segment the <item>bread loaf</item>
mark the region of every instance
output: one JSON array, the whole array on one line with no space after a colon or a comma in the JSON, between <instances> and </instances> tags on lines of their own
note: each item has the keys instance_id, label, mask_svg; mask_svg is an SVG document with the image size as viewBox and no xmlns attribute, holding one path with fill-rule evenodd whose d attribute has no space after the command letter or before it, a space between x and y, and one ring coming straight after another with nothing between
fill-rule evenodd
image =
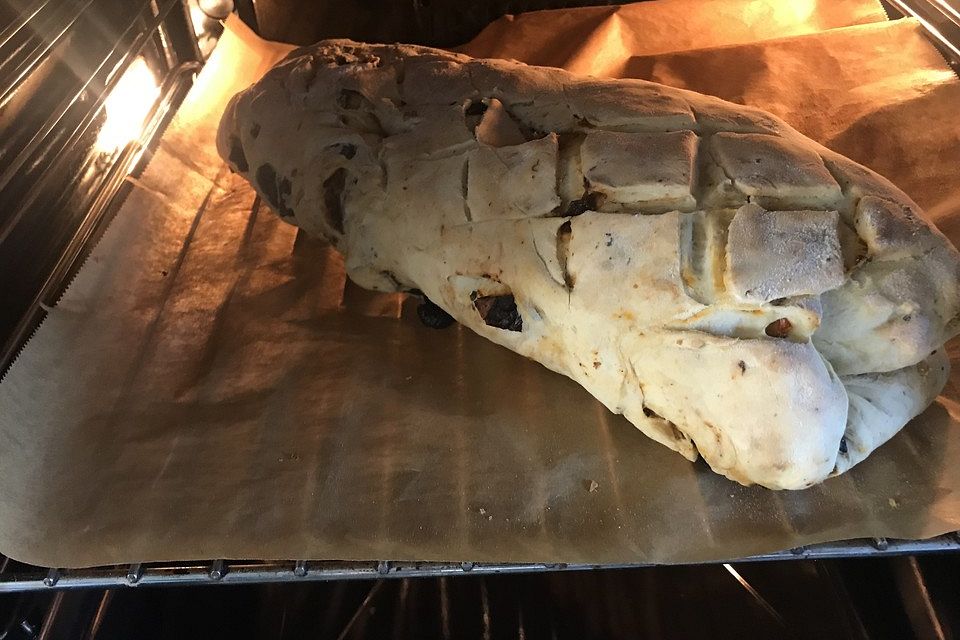
<instances>
[{"instance_id":1,"label":"bread loaf","mask_svg":"<svg viewBox=\"0 0 960 640\"><path fill-rule=\"evenodd\" d=\"M909 198L882 177L820 146L763 111L639 80L602 80L500 60L480 60L429 48L332 40L293 52L255 85L232 98L217 135L220 154L284 220L325 238L344 254L348 276L359 285L381 291L419 291L472 331L571 378L650 437L690 459L702 455L713 470L739 482L779 489L804 488L857 464L932 402L946 381L948 364L941 345L958 330L958 253Z\"/></svg>"}]
</instances>

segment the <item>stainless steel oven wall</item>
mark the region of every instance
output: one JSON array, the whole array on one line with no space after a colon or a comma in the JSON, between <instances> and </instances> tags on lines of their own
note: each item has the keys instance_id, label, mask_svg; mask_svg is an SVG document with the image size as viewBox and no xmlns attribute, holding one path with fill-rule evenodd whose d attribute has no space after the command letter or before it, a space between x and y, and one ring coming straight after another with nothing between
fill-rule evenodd
<instances>
[{"instance_id":1,"label":"stainless steel oven wall","mask_svg":"<svg viewBox=\"0 0 960 640\"><path fill-rule=\"evenodd\" d=\"M366 0L362 2L348 2L304 0L234 0L237 10L241 17L264 37L304 45L329 37L343 37L376 42L404 42L444 47L456 46L470 40L486 25L505 14L547 9L618 4L610 0L474 0L467 2L456 0ZM960 62L960 0L879 0L892 18L908 15L920 20L954 66Z\"/></svg>"},{"instance_id":2,"label":"stainless steel oven wall","mask_svg":"<svg viewBox=\"0 0 960 640\"><path fill-rule=\"evenodd\" d=\"M906 16L919 20L930 39L938 49L955 72L960 72L960 0L881 0L891 18Z\"/></svg>"},{"instance_id":3,"label":"stainless steel oven wall","mask_svg":"<svg viewBox=\"0 0 960 640\"><path fill-rule=\"evenodd\" d=\"M145 148L188 89L201 59L183 0L16 0L2 4L6 26L0 34L0 301L0 365L3 369L42 316L44 305L53 304L95 234L101 229L110 205ZM138 93L138 86L130 86L133 71L157 89L143 106L145 118L126 137L105 142L101 132L110 123L110 96L121 90ZM114 119L128 117L130 104L116 104Z\"/></svg>"}]
</instances>

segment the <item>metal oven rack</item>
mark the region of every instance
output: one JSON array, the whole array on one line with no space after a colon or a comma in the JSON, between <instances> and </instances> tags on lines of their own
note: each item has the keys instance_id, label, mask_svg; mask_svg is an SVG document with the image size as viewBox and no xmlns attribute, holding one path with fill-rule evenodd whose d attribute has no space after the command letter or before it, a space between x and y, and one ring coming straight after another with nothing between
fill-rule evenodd
<instances>
[{"instance_id":1,"label":"metal oven rack","mask_svg":"<svg viewBox=\"0 0 960 640\"><path fill-rule=\"evenodd\" d=\"M881 0L890 18L910 17L919 21L933 45L938 49L954 72L960 75L960 0Z\"/></svg>"},{"instance_id":2,"label":"metal oven rack","mask_svg":"<svg viewBox=\"0 0 960 640\"><path fill-rule=\"evenodd\" d=\"M127 177L137 170L151 141L156 140L186 94L203 63L184 0L142 0L136 3L117 0L38 0L18 14L0 34L0 163L0 290L8 292L0 316L0 373L4 372L45 315L44 309L54 305L89 249L105 227ZM133 64L143 63L157 79L159 93L147 112L138 136L109 151L97 147L98 135L109 115L106 101Z\"/></svg>"},{"instance_id":3,"label":"metal oven rack","mask_svg":"<svg viewBox=\"0 0 960 640\"><path fill-rule=\"evenodd\" d=\"M15 592L42 589L106 588L123 586L164 585L238 584L423 577L480 575L641 567L647 565L630 563L598 565L590 564L509 564L461 562L445 563L375 561L359 562L290 560L282 561L217 560L197 562L130 564L71 570L34 567L0 556L0 592ZM891 540L880 538L813 545L740 559L735 562L847 558L851 557L912 555L960 551L960 531L923 541Z\"/></svg>"},{"instance_id":4,"label":"metal oven rack","mask_svg":"<svg viewBox=\"0 0 960 640\"><path fill-rule=\"evenodd\" d=\"M33 265L32 276L19 284L22 301L0 312L0 373L6 369L61 293L109 221L124 193L125 178L139 169L190 87L203 62L186 0L147 0L135 4L113 0L112 5L125 8L128 18L102 50L93 52L87 76L56 84L59 90L40 120L18 128L27 134L0 142L0 286L9 286L9 273L23 280L25 265ZM31 566L0 555L0 592L149 585L229 584L497 574L632 567L643 565L441 563L377 561L358 562L291 560L286 561L214 560L191 562L141 563L74 570ZM91 11L111 4L111 0L38 0L10 20L0 34L0 127L11 124L3 119L17 100L56 78L57 50L75 44ZM138 137L106 157L91 148L90 140L103 120L104 100L136 58L144 58L158 76L160 90ZM742 559L748 561L902 555L960 551L959 532L923 541L872 539L814 545ZM888 6L921 18L953 67L960 58L960 13L954 10L930 13L931 5L914 0L889 0ZM40 235L29 231L41 209L61 213L57 219L40 219L46 231ZM252 14L250 2L238 2L242 13ZM59 188L66 175L77 176L65 189Z\"/></svg>"}]
</instances>

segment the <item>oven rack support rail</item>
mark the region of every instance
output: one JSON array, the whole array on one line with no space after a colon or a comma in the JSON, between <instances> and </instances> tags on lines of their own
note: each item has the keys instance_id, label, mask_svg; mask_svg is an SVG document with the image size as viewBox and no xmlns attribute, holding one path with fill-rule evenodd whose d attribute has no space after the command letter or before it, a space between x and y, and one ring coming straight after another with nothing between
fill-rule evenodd
<instances>
[{"instance_id":1,"label":"oven rack support rail","mask_svg":"<svg viewBox=\"0 0 960 640\"><path fill-rule=\"evenodd\" d=\"M569 563L547 564L452 562L332 561L285 560L281 561L213 560L196 562L144 563L77 569L42 568L20 563L0 555L0 592L21 592L50 589L104 588L175 585L290 583L294 582L504 574L630 568L651 566L643 563L601 564L577 564ZM734 561L745 562L913 555L950 552L960 552L960 531L921 541L877 538L818 544L743 558Z\"/></svg>"}]
</instances>

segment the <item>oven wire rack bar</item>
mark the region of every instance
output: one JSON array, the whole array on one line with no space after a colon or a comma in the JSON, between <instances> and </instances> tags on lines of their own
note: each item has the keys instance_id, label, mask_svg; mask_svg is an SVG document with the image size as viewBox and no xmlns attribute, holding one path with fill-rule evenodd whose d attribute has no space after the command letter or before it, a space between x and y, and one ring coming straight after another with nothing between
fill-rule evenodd
<instances>
[{"instance_id":1,"label":"oven wire rack bar","mask_svg":"<svg viewBox=\"0 0 960 640\"><path fill-rule=\"evenodd\" d=\"M899 16L891 15L891 17L911 17L917 20L923 28L931 42L940 52L949 66L960 76L960 0L884 0Z\"/></svg>"},{"instance_id":2,"label":"oven wire rack bar","mask_svg":"<svg viewBox=\"0 0 960 640\"><path fill-rule=\"evenodd\" d=\"M542 564L453 562L449 563L370 561L363 562L290 560L286 561L215 560L200 562L129 564L80 569L44 568L21 564L0 555L0 593L56 589L103 588L172 585L279 583L316 581L506 574L628 568L651 566L643 563L597 564ZM879 538L819 544L733 560L738 563L749 562L913 555L960 551L960 531L921 541Z\"/></svg>"},{"instance_id":3,"label":"oven wire rack bar","mask_svg":"<svg viewBox=\"0 0 960 640\"><path fill-rule=\"evenodd\" d=\"M0 336L0 378L45 316L45 308L53 305L117 209L126 176L136 171L146 150L156 141L188 91L203 63L188 17L185 0L141 0L128 8L132 19L102 53L102 58L90 58L87 75L77 76L77 82L24 137L22 143L5 144L0 151L0 195L13 198L0 218L0 250L20 254L26 251L12 240L25 227L35 224L38 197L75 188L84 211L75 222L63 211L64 226L71 226L65 244L36 247L36 253L58 257L25 300L30 302L9 334ZM28 72L54 60L72 59L67 43L78 42L81 25L97 21L95 0L64 2L37 1L0 34L0 109L13 94L34 91L25 85L45 82L42 74L35 80ZM94 133L104 114L106 98L138 56L152 56L160 91L146 118L140 135L108 158L91 153L81 159L79 169L71 169L78 160L73 151ZM68 175L84 176L74 187L60 184ZM51 227L45 237L56 238L60 232ZM79 71L84 64L74 64L70 67ZM8 192L12 189L21 191L13 197ZM20 262L32 263L28 256Z\"/></svg>"}]
</instances>

